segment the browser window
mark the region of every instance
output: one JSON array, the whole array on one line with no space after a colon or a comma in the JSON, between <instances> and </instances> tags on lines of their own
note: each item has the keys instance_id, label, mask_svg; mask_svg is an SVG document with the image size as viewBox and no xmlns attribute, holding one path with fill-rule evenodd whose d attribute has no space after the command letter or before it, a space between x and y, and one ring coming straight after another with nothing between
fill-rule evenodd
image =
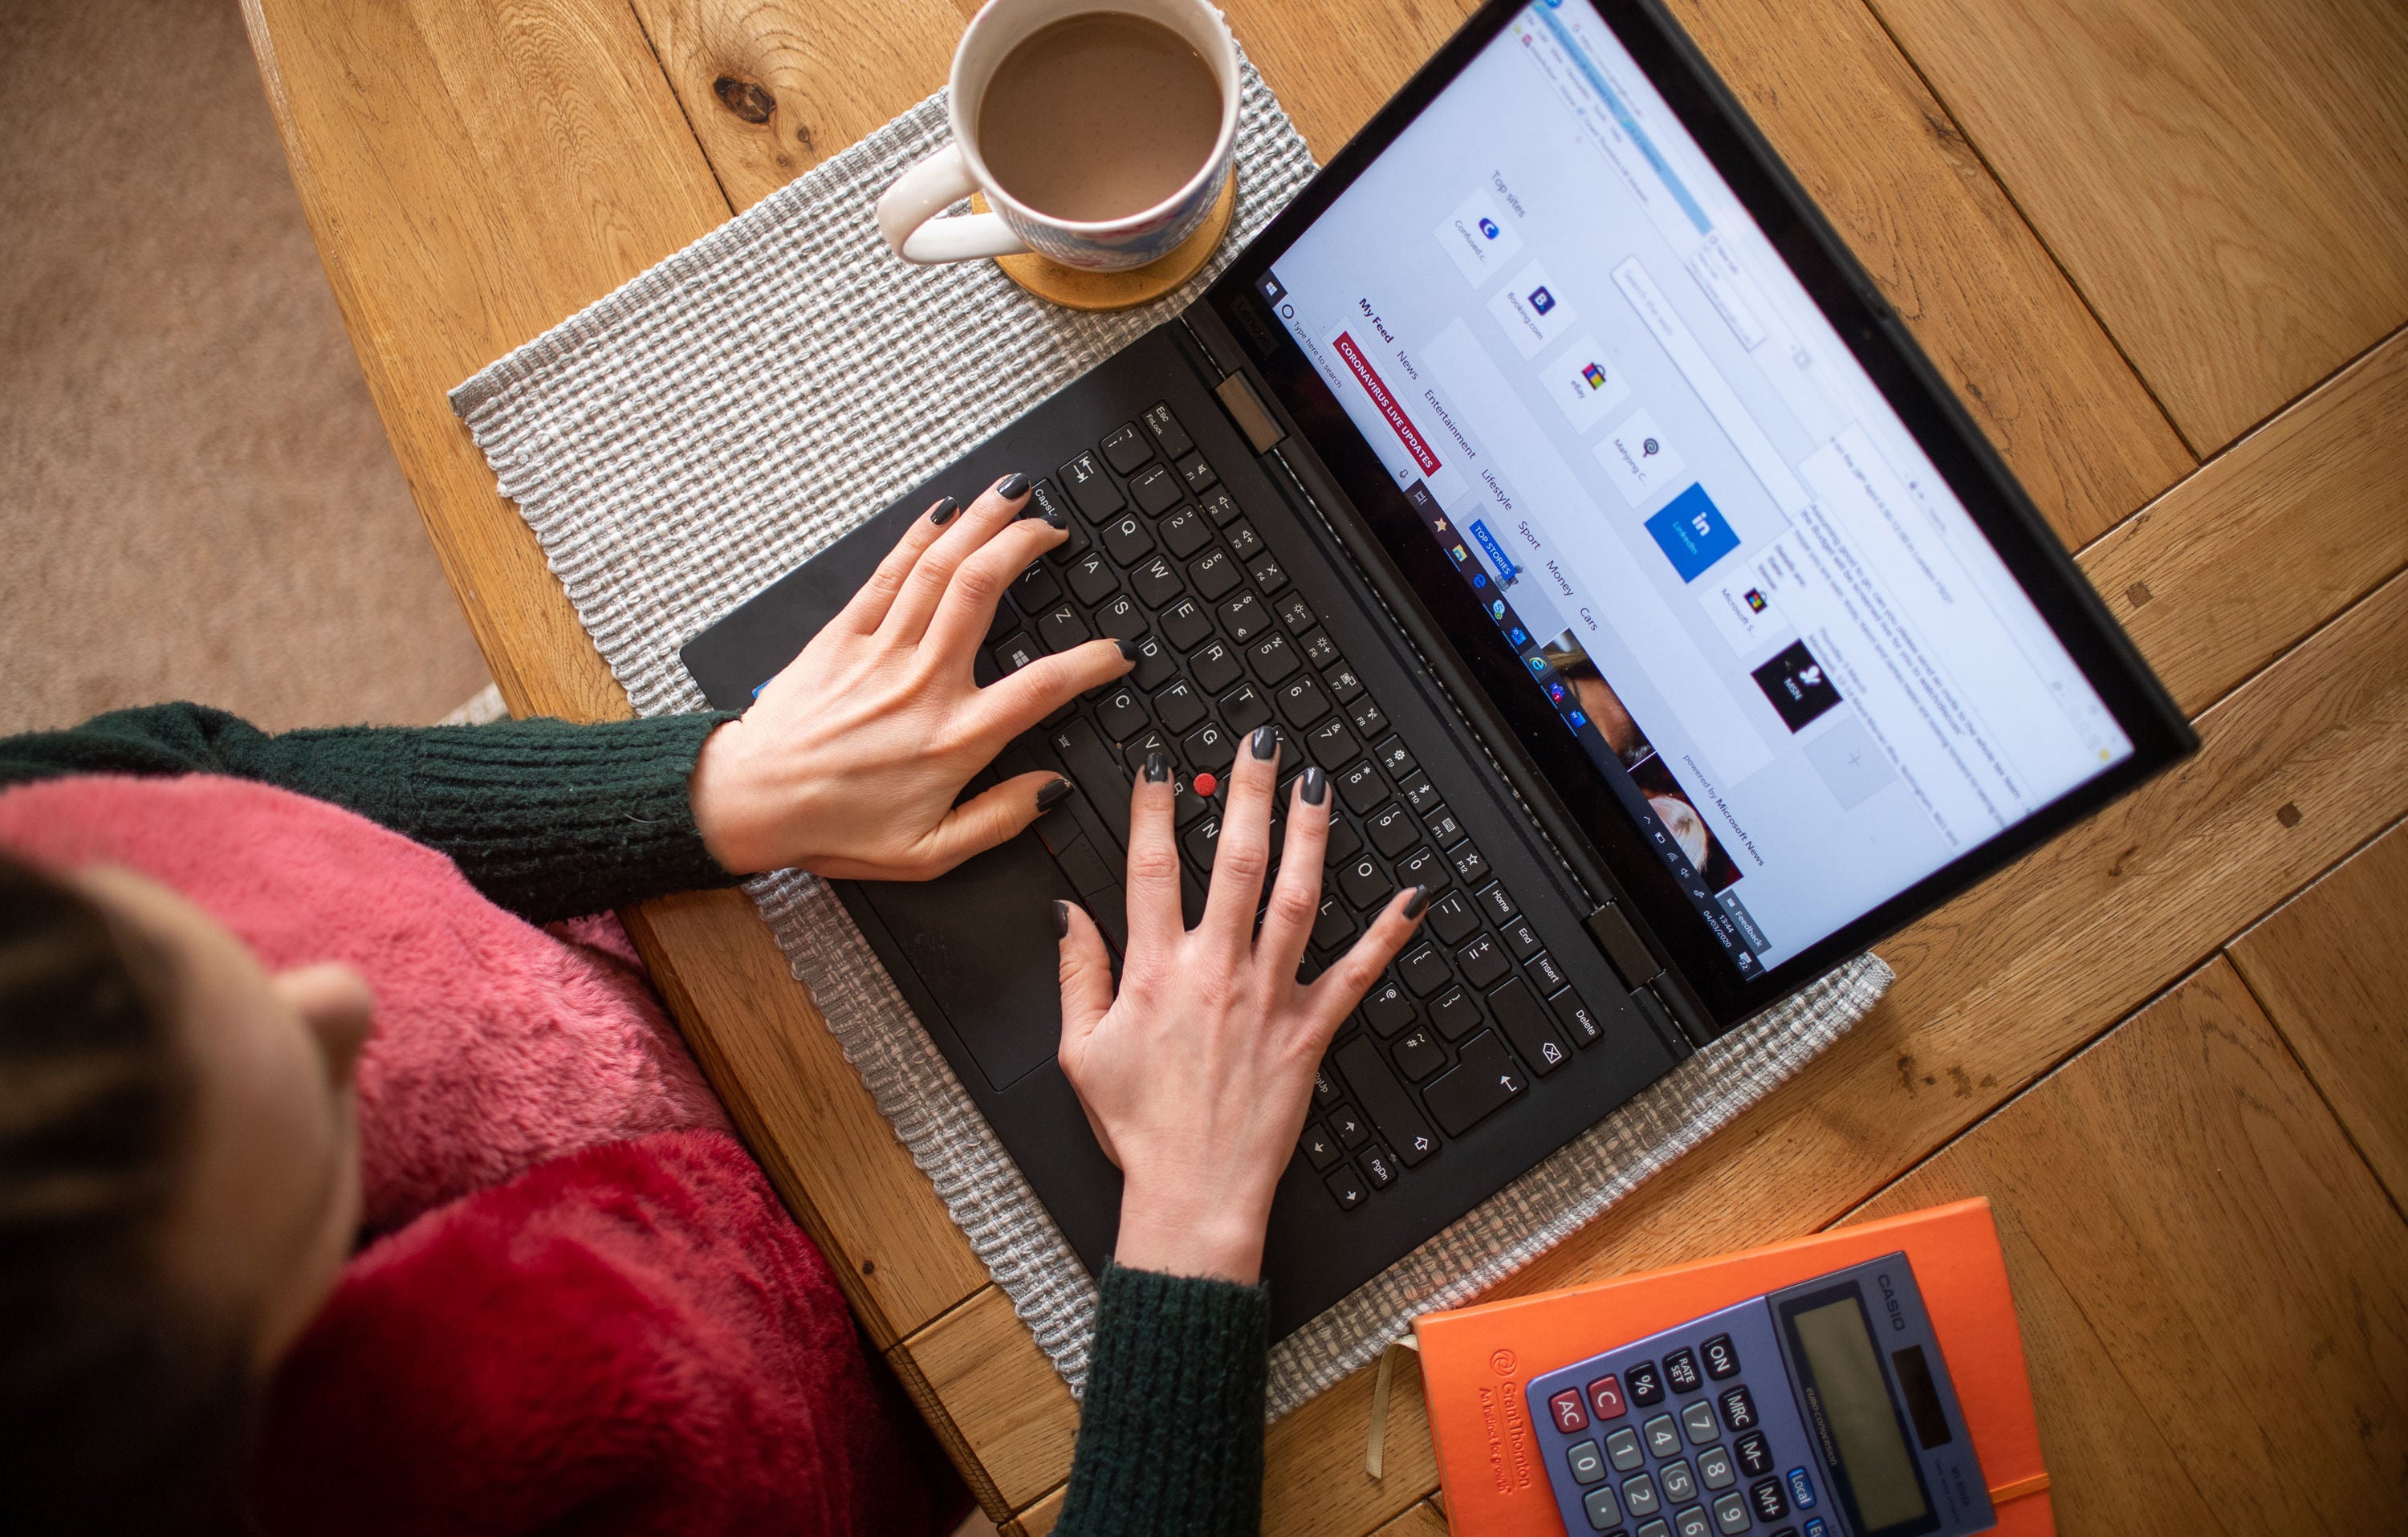
<instances>
[{"instance_id":1,"label":"browser window","mask_svg":"<svg viewBox=\"0 0 2408 1537\"><path fill-rule=\"evenodd\" d=\"M2132 744L1870 378L1610 30L1584 7L1540 0L1522 12L1263 276L1260 290L1659 855L1745 977L1779 963L2127 756Z\"/></svg>"}]
</instances>

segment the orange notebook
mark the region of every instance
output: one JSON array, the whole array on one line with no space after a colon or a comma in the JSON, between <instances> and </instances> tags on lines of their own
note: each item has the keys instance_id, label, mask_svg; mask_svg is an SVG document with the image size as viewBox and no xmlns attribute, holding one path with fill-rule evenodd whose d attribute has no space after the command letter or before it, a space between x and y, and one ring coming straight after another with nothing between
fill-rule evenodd
<instances>
[{"instance_id":1,"label":"orange notebook","mask_svg":"<svg viewBox=\"0 0 2408 1537\"><path fill-rule=\"evenodd\" d=\"M2048 1537L2055 1530L2020 1334L1988 1201L1976 1199L1719 1257L1585 1286L1425 1315L1415 1323L1428 1409L1451 1525L1459 1537L1563 1537L1562 1522L1531 1432L1524 1389L1532 1377L1781 1287L1898 1250L1908 1254L2005 1537Z\"/></svg>"}]
</instances>

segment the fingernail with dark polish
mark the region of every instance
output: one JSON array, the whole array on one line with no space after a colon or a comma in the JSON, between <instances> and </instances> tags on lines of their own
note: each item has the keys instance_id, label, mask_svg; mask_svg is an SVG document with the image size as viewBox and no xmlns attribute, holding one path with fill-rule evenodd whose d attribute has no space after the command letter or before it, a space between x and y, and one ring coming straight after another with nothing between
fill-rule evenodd
<instances>
[{"instance_id":1,"label":"fingernail with dark polish","mask_svg":"<svg viewBox=\"0 0 2408 1537\"><path fill-rule=\"evenodd\" d=\"M1265 725L1256 728L1251 739L1251 749L1253 756L1258 760L1268 760L1274 756L1278 748L1278 737L1275 727Z\"/></svg>"},{"instance_id":2,"label":"fingernail with dark polish","mask_svg":"<svg viewBox=\"0 0 2408 1537\"><path fill-rule=\"evenodd\" d=\"M1042 519L1048 525L1058 530L1067 530L1069 525L1067 511L1061 506L1057 505L1043 510Z\"/></svg>"},{"instance_id":3,"label":"fingernail with dark polish","mask_svg":"<svg viewBox=\"0 0 2408 1537\"><path fill-rule=\"evenodd\" d=\"M1054 922L1054 929L1057 939L1067 937L1069 926L1069 904L1066 901L1057 899L1053 902Z\"/></svg>"},{"instance_id":4,"label":"fingernail with dark polish","mask_svg":"<svg viewBox=\"0 0 2408 1537\"><path fill-rule=\"evenodd\" d=\"M1155 751L1148 754L1144 763L1144 780L1150 783L1166 783L1169 777L1169 765L1167 755L1163 752Z\"/></svg>"},{"instance_id":5,"label":"fingernail with dark polish","mask_svg":"<svg viewBox=\"0 0 2408 1537\"><path fill-rule=\"evenodd\" d=\"M1426 885L1415 885L1403 909L1403 915L1411 920L1419 918L1427 906L1429 899L1429 888Z\"/></svg>"},{"instance_id":6,"label":"fingernail with dark polish","mask_svg":"<svg viewBox=\"0 0 2408 1537\"><path fill-rule=\"evenodd\" d=\"M1006 500L1014 500L1026 495L1030 486L1030 481L1025 473L1015 471L997 482L994 489L996 495Z\"/></svg>"},{"instance_id":7,"label":"fingernail with dark polish","mask_svg":"<svg viewBox=\"0 0 2408 1537\"><path fill-rule=\"evenodd\" d=\"M1301 779L1298 795L1305 805L1321 806L1327 797L1328 784L1326 773L1318 765L1307 768Z\"/></svg>"},{"instance_id":8,"label":"fingernail with dark polish","mask_svg":"<svg viewBox=\"0 0 2408 1537\"><path fill-rule=\"evenodd\" d=\"M939 500L930 512L930 522L937 525L944 525L960 510L960 503L951 496Z\"/></svg>"},{"instance_id":9,"label":"fingernail with dark polish","mask_svg":"<svg viewBox=\"0 0 2408 1537\"><path fill-rule=\"evenodd\" d=\"M1072 792L1073 786L1068 779L1056 778L1041 788L1035 797L1036 808L1040 813L1048 812L1060 803Z\"/></svg>"},{"instance_id":10,"label":"fingernail with dark polish","mask_svg":"<svg viewBox=\"0 0 2408 1537\"><path fill-rule=\"evenodd\" d=\"M1117 639L1115 643L1125 660L1134 664L1140 659L1142 653L1140 643L1130 639Z\"/></svg>"}]
</instances>

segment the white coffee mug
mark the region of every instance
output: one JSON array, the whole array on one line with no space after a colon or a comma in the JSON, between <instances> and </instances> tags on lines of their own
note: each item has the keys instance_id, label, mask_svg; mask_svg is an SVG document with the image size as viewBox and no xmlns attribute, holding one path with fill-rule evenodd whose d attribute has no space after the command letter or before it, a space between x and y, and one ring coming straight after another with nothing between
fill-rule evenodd
<instances>
[{"instance_id":1,"label":"white coffee mug","mask_svg":"<svg viewBox=\"0 0 2408 1537\"><path fill-rule=\"evenodd\" d=\"M892 249L907 262L937 264L1035 251L1065 266L1091 271L1120 271L1142 266L1168 254L1197 228L1215 203L1234 153L1240 86L1236 45L1220 12L1203 0L989 0L969 24L957 49L949 78L949 115L953 139L907 171L878 201L876 212L881 230ZM996 68L1017 45L1054 22L1101 10L1127 13L1163 24L1188 42L1213 71L1223 97L1220 127L1211 157L1174 194L1150 208L1111 221L1082 222L1054 218L1029 208L998 186L981 156L977 132L984 93ZM974 191L983 194L993 212L939 217Z\"/></svg>"}]
</instances>

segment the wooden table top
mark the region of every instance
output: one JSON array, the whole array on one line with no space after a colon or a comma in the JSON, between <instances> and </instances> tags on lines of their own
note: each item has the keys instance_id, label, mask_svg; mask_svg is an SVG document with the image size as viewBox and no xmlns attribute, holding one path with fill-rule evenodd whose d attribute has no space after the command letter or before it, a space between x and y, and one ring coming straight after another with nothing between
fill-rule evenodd
<instances>
[{"instance_id":1,"label":"wooden table top","mask_svg":"<svg viewBox=\"0 0 2408 1537\"><path fill-rule=\"evenodd\" d=\"M1899 981L1870 1019L1734 1126L1508 1285L1515 1292L1663 1264L1975 1192L1999 1204L2061 1516L2075 1530L2242 1533L2387 1525L2408 1481L2408 11L2386 0L1677 0L1672 7L1864 261L2189 712L2205 744L2195 759L1882 946ZM296 184L368 384L442 562L512 710L603 720L629 709L444 395L471 372L666 256L939 87L971 0L244 0L252 39ZM1022 1532L1051 1526L1075 1431L1075 1405L878 1113L745 898L718 892L663 900L627 916L683 1030L756 1155L996 1519ZM1453 29L1468 0L1229 0L1229 22L1317 154L1326 158ZM1443 1530L1417 1384L1403 1372L1382 1479L1365 1473L1368 1372L1272 1427L1264 1525L1273 1533Z\"/></svg>"}]
</instances>

